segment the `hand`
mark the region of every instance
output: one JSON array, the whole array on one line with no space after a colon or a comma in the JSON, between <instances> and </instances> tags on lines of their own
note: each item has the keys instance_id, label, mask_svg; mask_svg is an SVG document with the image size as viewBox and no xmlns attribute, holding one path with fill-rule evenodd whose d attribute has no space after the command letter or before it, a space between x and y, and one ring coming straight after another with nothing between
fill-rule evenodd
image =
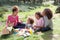
<instances>
[{"instance_id":1,"label":"hand","mask_svg":"<svg viewBox=\"0 0 60 40\"><path fill-rule=\"evenodd\" d=\"M15 24L13 23L8 23L8 26L13 26Z\"/></svg>"},{"instance_id":2,"label":"hand","mask_svg":"<svg viewBox=\"0 0 60 40\"><path fill-rule=\"evenodd\" d=\"M35 25L34 24L32 28L35 29L36 29Z\"/></svg>"},{"instance_id":3,"label":"hand","mask_svg":"<svg viewBox=\"0 0 60 40\"><path fill-rule=\"evenodd\" d=\"M21 23L24 21L20 20L20 24Z\"/></svg>"}]
</instances>

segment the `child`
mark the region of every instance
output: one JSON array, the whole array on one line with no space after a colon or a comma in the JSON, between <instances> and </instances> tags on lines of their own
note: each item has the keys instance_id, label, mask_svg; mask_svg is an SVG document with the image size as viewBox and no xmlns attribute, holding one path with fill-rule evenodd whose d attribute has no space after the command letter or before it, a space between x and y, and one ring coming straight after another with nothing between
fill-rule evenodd
<instances>
[{"instance_id":1,"label":"child","mask_svg":"<svg viewBox=\"0 0 60 40\"><path fill-rule=\"evenodd\" d=\"M53 15L52 11L48 8L47 8L45 9L44 9L42 14L44 19L44 27L40 30L43 32L50 31L48 30L53 30L53 24L52 19Z\"/></svg>"},{"instance_id":2,"label":"child","mask_svg":"<svg viewBox=\"0 0 60 40\"><path fill-rule=\"evenodd\" d=\"M28 18L26 23L26 27L31 27L32 28L34 21L32 18Z\"/></svg>"},{"instance_id":3,"label":"child","mask_svg":"<svg viewBox=\"0 0 60 40\"><path fill-rule=\"evenodd\" d=\"M13 29L17 24L19 21L17 13L18 14L18 11L20 11L18 10L18 6L13 6L13 8L12 8L12 14L8 16L7 22L6 22L7 26L3 29L3 32L2 32L3 34L7 32L9 33L7 30L8 29L9 31L12 31L10 29L12 29L11 27L9 27L10 24L13 24ZM10 24L9 23L10 23Z\"/></svg>"},{"instance_id":4,"label":"child","mask_svg":"<svg viewBox=\"0 0 60 40\"><path fill-rule=\"evenodd\" d=\"M28 29L28 32L29 30L31 35L33 31L34 33L33 26L34 20L32 18L28 18L27 21L26 27L24 28Z\"/></svg>"},{"instance_id":5,"label":"child","mask_svg":"<svg viewBox=\"0 0 60 40\"><path fill-rule=\"evenodd\" d=\"M36 12L35 15L36 20L35 18L35 20L34 29L37 30L42 28L44 24L43 16L42 16L40 12Z\"/></svg>"},{"instance_id":6,"label":"child","mask_svg":"<svg viewBox=\"0 0 60 40\"><path fill-rule=\"evenodd\" d=\"M24 37L28 36L33 33L33 29L32 28L34 21L32 18L28 18L27 21L25 28L26 29L19 29L21 30L16 32L18 32L17 35L19 36L23 35Z\"/></svg>"},{"instance_id":7,"label":"child","mask_svg":"<svg viewBox=\"0 0 60 40\"><path fill-rule=\"evenodd\" d=\"M18 6L13 6L12 13L12 14L8 16L7 23L7 27L10 20L10 23L13 23L13 27L14 29L19 21L18 11L19 12ZM22 23L21 19L20 22L21 23Z\"/></svg>"},{"instance_id":8,"label":"child","mask_svg":"<svg viewBox=\"0 0 60 40\"><path fill-rule=\"evenodd\" d=\"M47 8L45 9L44 10L42 14L45 22L44 28L45 26L46 28L49 24L51 28L52 28L52 22L51 18L52 20L53 15L52 11L48 8ZM51 24L51 25L50 25L50 24Z\"/></svg>"}]
</instances>

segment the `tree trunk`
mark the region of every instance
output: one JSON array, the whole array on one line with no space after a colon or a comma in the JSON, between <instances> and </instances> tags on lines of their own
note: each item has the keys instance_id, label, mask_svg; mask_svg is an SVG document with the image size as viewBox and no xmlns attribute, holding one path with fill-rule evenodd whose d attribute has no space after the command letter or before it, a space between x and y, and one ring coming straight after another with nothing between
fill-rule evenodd
<instances>
[{"instance_id":1,"label":"tree trunk","mask_svg":"<svg viewBox=\"0 0 60 40\"><path fill-rule=\"evenodd\" d=\"M58 4L58 0L54 0L54 4L57 5Z\"/></svg>"}]
</instances>

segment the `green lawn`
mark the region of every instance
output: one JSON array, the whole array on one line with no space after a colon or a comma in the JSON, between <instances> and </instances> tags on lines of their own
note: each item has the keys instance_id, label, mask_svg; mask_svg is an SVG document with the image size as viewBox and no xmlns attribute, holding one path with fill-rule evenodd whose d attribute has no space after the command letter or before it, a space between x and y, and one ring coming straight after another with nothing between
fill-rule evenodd
<instances>
[{"instance_id":1,"label":"green lawn","mask_svg":"<svg viewBox=\"0 0 60 40\"><path fill-rule=\"evenodd\" d=\"M57 6L49 5L51 6L38 6L33 10L28 11L24 12L19 12L18 16L19 14L19 18L20 16L22 21L23 20L25 22L27 18L27 17L32 15L32 16L36 13L34 12L41 11L42 11L46 8L50 8L53 12L54 15L52 21L53 19L53 31L43 32L45 33L40 33L39 35L35 34L33 34L29 37L25 38L23 37L19 37L13 34L7 37L3 38L0 37L0 40L25 40L23 39L28 40L53 40L51 39L55 40L59 40L60 38L60 23L59 25L60 21L60 14L55 14L55 9L56 11ZM10 12L6 12L6 14L4 14L4 20L2 21L7 21L6 20L8 15L12 13ZM0 31L5 27L5 23L3 22L3 23L0 28ZM25 10L26 10L26 9L25 8Z\"/></svg>"}]
</instances>

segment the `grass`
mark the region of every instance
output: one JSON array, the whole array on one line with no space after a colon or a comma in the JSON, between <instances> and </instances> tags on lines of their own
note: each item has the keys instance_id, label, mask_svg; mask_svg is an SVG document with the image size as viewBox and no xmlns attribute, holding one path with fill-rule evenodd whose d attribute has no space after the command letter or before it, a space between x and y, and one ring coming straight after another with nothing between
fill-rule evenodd
<instances>
[{"instance_id":1,"label":"grass","mask_svg":"<svg viewBox=\"0 0 60 40\"><path fill-rule=\"evenodd\" d=\"M59 36L58 38L56 37L55 39L53 35L60 35L60 23L59 25L60 21L60 15L59 17L60 14L54 14L57 7L57 6L50 5L48 6L38 6L33 10L28 11L24 12L19 12L18 16L19 14L19 19L20 17L22 21L23 20L25 22L27 18L27 17L32 15L32 16L36 13L34 12L41 11L41 12L46 8L50 8L53 12L54 15L52 21L53 19L53 28L54 30L53 31L49 31L42 33L38 34L40 35L34 34L33 34L29 37L25 38L23 37L19 37L13 34L5 38L0 38L0 40L25 40L23 39L30 40L50 40L54 39L55 40L59 40L60 38ZM4 21L6 21L7 17L7 16L11 14L11 12L6 12L6 14L4 14ZM5 27L5 23L3 22L2 26L0 26L0 31ZM23 10L24 10L24 9L23 8ZM25 8L25 10L26 10L26 9ZM4 24L4 25L3 26L3 24Z\"/></svg>"}]
</instances>

